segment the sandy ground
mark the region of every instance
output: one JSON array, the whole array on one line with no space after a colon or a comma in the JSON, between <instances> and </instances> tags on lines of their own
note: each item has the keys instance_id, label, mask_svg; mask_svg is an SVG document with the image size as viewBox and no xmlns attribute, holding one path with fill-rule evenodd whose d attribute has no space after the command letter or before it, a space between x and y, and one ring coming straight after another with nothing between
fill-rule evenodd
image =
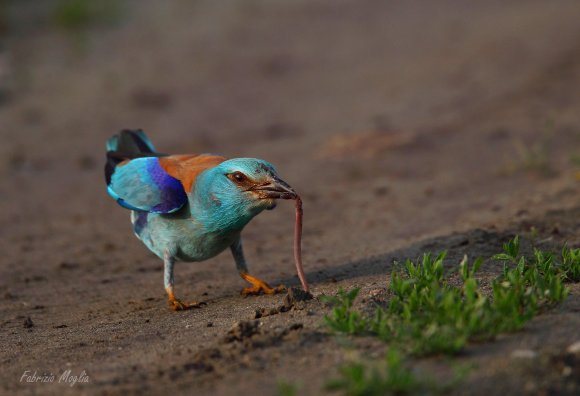
<instances>
[{"instance_id":1,"label":"sandy ground","mask_svg":"<svg viewBox=\"0 0 580 396\"><path fill-rule=\"evenodd\" d=\"M335 293L340 288L362 287L362 298L384 287L393 261L448 249L450 266L463 255L490 257L515 232L551 247L564 242L580 244L578 163L574 161L580 150L580 4L576 1L405 2L357 1L144 1L125 1L118 23L92 26L77 35L54 27L45 16L49 3L8 2L11 21L3 26L0 53L0 314L0 394L245 394L276 394L279 381L300 383L300 394L319 395L325 381L336 374L338 364L354 357L380 358L385 345L359 338L346 348L327 332L321 321L328 308L315 300L287 312L258 319L258 327L234 340L226 336L236 322L254 320L256 309L281 306L284 295L243 298L238 293L244 285L228 252L206 262L177 265L176 290L185 299L201 299L209 303L204 309L175 313L167 308L162 282L162 263L132 235L127 212L107 197L102 172L105 139L122 128L142 127L163 152L213 152L231 157L248 156L269 159L304 198L304 263L315 295ZM530 322L522 332L470 347L457 360L475 367L456 394L579 394L580 362L564 354L566 346L580 339L580 289L575 285L566 303ZM252 272L276 284L299 285L292 264L293 205L282 203L275 211L259 215L243 232ZM84 369L90 378L89 384L20 383L24 370L60 374L68 369L77 376ZM417 367L445 376L450 361L439 357L417 360ZM538 355L530 359L513 359L512 352L521 349L531 349ZM483 273L496 274L499 266L487 261Z\"/></svg>"}]
</instances>

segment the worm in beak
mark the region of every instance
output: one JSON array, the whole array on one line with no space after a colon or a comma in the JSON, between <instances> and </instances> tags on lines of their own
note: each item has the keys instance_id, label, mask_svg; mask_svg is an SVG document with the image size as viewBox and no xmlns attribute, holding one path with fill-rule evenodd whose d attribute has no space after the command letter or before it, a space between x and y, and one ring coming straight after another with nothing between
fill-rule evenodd
<instances>
[{"instance_id":1,"label":"worm in beak","mask_svg":"<svg viewBox=\"0 0 580 396\"><path fill-rule=\"evenodd\" d=\"M308 292L309 288L303 269L301 253L302 221L303 216L302 201L299 195L285 182L278 178L274 177L272 180L265 184L255 186L250 190L257 193L261 199L291 199L295 200L295 218L294 241L294 255L296 270L304 291Z\"/></svg>"}]
</instances>

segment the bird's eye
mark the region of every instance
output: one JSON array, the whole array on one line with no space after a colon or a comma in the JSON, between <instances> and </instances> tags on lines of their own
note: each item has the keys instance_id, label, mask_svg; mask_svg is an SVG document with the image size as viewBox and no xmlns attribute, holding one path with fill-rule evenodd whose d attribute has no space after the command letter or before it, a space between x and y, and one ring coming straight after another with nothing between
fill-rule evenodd
<instances>
[{"instance_id":1,"label":"bird's eye","mask_svg":"<svg viewBox=\"0 0 580 396\"><path fill-rule=\"evenodd\" d=\"M246 176L242 173L238 171L231 174L232 181L233 180L237 182L240 183L246 180Z\"/></svg>"}]
</instances>

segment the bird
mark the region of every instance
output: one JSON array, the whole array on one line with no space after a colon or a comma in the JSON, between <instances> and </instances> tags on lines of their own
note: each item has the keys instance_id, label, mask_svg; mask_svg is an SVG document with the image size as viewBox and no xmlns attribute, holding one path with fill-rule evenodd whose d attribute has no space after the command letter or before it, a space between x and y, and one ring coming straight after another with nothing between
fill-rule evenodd
<instances>
[{"instance_id":1,"label":"bird","mask_svg":"<svg viewBox=\"0 0 580 396\"><path fill-rule=\"evenodd\" d=\"M105 176L108 194L122 207L131 211L130 218L134 234L151 251L164 261L164 285L170 308L177 311L200 307L206 303L193 301L188 303L176 298L174 284L174 266L176 262L200 262L213 257L229 248L233 256L239 276L252 285L242 289L242 295L274 294L284 290L283 286L272 287L260 278L250 274L243 250L241 232L254 217L263 211L274 209L278 199L297 199L298 195L292 187L281 178L272 164L264 160L255 158L236 158L228 159L222 156L209 154L183 154L171 155L159 153L142 129L124 129L106 141ZM299 275L302 270L300 262Z\"/></svg>"}]
</instances>

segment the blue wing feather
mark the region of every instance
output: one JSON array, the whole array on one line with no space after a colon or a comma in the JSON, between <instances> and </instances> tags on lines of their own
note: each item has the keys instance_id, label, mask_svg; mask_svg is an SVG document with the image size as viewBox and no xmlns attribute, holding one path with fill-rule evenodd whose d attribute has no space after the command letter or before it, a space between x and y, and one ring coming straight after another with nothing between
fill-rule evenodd
<instances>
[{"instance_id":1,"label":"blue wing feather","mask_svg":"<svg viewBox=\"0 0 580 396\"><path fill-rule=\"evenodd\" d=\"M131 160L126 163L119 164L114 170L108 188L108 193L122 206L128 209L156 213L172 213L184 206L187 201L187 196L180 181L170 175L160 166L158 158L154 157L144 157Z\"/></svg>"}]
</instances>

